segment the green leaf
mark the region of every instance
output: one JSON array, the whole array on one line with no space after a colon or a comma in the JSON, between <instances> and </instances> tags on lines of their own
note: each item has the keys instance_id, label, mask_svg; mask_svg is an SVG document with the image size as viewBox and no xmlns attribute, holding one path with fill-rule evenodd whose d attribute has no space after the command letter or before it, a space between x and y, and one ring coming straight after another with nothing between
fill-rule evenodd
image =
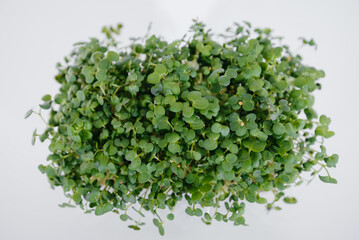
<instances>
[{"instance_id":1,"label":"green leaf","mask_svg":"<svg viewBox=\"0 0 359 240\"><path fill-rule=\"evenodd\" d=\"M78 90L76 93L76 95L78 99L78 100L83 101L85 100L85 95L83 91L82 90Z\"/></svg>"},{"instance_id":2,"label":"green leaf","mask_svg":"<svg viewBox=\"0 0 359 240\"><path fill-rule=\"evenodd\" d=\"M193 159L197 161L201 159L201 157L202 157L200 153L195 151L191 151L190 153L193 158Z\"/></svg>"},{"instance_id":3,"label":"green leaf","mask_svg":"<svg viewBox=\"0 0 359 240\"><path fill-rule=\"evenodd\" d=\"M221 76L219 79L219 83L223 86L228 86L230 83L230 77L229 77L225 75Z\"/></svg>"},{"instance_id":4,"label":"green leaf","mask_svg":"<svg viewBox=\"0 0 359 240\"><path fill-rule=\"evenodd\" d=\"M211 139L206 139L203 143L204 148L207 150L212 151L210 150L215 150L217 147L217 142L215 140Z\"/></svg>"},{"instance_id":5,"label":"green leaf","mask_svg":"<svg viewBox=\"0 0 359 240\"><path fill-rule=\"evenodd\" d=\"M207 221L211 221L212 219L212 218L207 212L206 214L205 212L204 217Z\"/></svg>"},{"instance_id":6,"label":"green leaf","mask_svg":"<svg viewBox=\"0 0 359 240\"><path fill-rule=\"evenodd\" d=\"M163 236L164 236L165 232L163 226L161 225L158 227L160 235Z\"/></svg>"},{"instance_id":7,"label":"green leaf","mask_svg":"<svg viewBox=\"0 0 359 240\"><path fill-rule=\"evenodd\" d=\"M227 161L223 161L222 164L222 168L226 171L231 171L233 168L233 166L231 162Z\"/></svg>"},{"instance_id":8,"label":"green leaf","mask_svg":"<svg viewBox=\"0 0 359 240\"><path fill-rule=\"evenodd\" d=\"M191 209L193 208L187 207L185 210L185 211L188 215L193 216L195 214L193 210Z\"/></svg>"},{"instance_id":9,"label":"green leaf","mask_svg":"<svg viewBox=\"0 0 359 240\"><path fill-rule=\"evenodd\" d=\"M253 64L253 66L252 64L250 68L251 72L251 75L254 77L260 77L262 69L261 71L261 69L259 65L257 64Z\"/></svg>"},{"instance_id":10,"label":"green leaf","mask_svg":"<svg viewBox=\"0 0 359 240\"><path fill-rule=\"evenodd\" d=\"M176 102L176 97L173 95L167 95L164 99L163 103L166 104L171 104L175 102Z\"/></svg>"},{"instance_id":11,"label":"green leaf","mask_svg":"<svg viewBox=\"0 0 359 240\"><path fill-rule=\"evenodd\" d=\"M193 107L197 109L205 109L209 106L209 102L206 98L202 97L198 99L197 98L194 102L193 100Z\"/></svg>"},{"instance_id":12,"label":"green leaf","mask_svg":"<svg viewBox=\"0 0 359 240\"><path fill-rule=\"evenodd\" d=\"M181 91L179 86L178 83L174 82L170 82L166 81L165 83L164 81L164 91L170 90L172 94L177 95L179 95Z\"/></svg>"},{"instance_id":13,"label":"green leaf","mask_svg":"<svg viewBox=\"0 0 359 240\"><path fill-rule=\"evenodd\" d=\"M337 184L337 180L329 176L321 176L319 175L320 180L326 183L328 183Z\"/></svg>"},{"instance_id":14,"label":"green leaf","mask_svg":"<svg viewBox=\"0 0 359 240\"><path fill-rule=\"evenodd\" d=\"M192 201L197 201L202 198L202 193L201 193L197 191L198 192L194 192L192 195Z\"/></svg>"},{"instance_id":15,"label":"green leaf","mask_svg":"<svg viewBox=\"0 0 359 240\"><path fill-rule=\"evenodd\" d=\"M303 98L298 98L294 101L293 105L294 109L298 110L303 109L307 106L307 100Z\"/></svg>"},{"instance_id":16,"label":"green leaf","mask_svg":"<svg viewBox=\"0 0 359 240\"><path fill-rule=\"evenodd\" d=\"M95 210L95 215L98 216L103 215L105 212L104 208L101 206L97 206Z\"/></svg>"},{"instance_id":17,"label":"green leaf","mask_svg":"<svg viewBox=\"0 0 359 240\"><path fill-rule=\"evenodd\" d=\"M107 54L106 59L111 62L113 61L117 61L119 60L119 56L118 53L111 51L110 50Z\"/></svg>"},{"instance_id":18,"label":"green leaf","mask_svg":"<svg viewBox=\"0 0 359 240\"><path fill-rule=\"evenodd\" d=\"M86 83L91 84L94 80L94 72L93 67L88 66L84 66L82 69L81 73L85 76L85 79Z\"/></svg>"},{"instance_id":19,"label":"green leaf","mask_svg":"<svg viewBox=\"0 0 359 240\"><path fill-rule=\"evenodd\" d=\"M137 157L137 153L135 151L131 150L129 150L126 154L125 156L126 160L131 161Z\"/></svg>"},{"instance_id":20,"label":"green leaf","mask_svg":"<svg viewBox=\"0 0 359 240\"><path fill-rule=\"evenodd\" d=\"M40 107L41 108L45 110L47 110L51 108L52 102L53 101L48 101L44 102L44 103L39 105Z\"/></svg>"},{"instance_id":21,"label":"green leaf","mask_svg":"<svg viewBox=\"0 0 359 240\"><path fill-rule=\"evenodd\" d=\"M294 85L299 88L301 88L307 84L308 82L308 78L306 77L301 76L297 77L294 81Z\"/></svg>"},{"instance_id":22,"label":"green leaf","mask_svg":"<svg viewBox=\"0 0 359 240\"><path fill-rule=\"evenodd\" d=\"M52 99L51 100L51 95L47 94L48 95L44 95L42 98L42 101L47 102L47 101L51 101Z\"/></svg>"},{"instance_id":23,"label":"green leaf","mask_svg":"<svg viewBox=\"0 0 359 240\"><path fill-rule=\"evenodd\" d=\"M148 82L152 84L156 84L159 83L161 78L159 74L155 72L156 73L153 73L149 74L147 78Z\"/></svg>"},{"instance_id":24,"label":"green leaf","mask_svg":"<svg viewBox=\"0 0 359 240\"><path fill-rule=\"evenodd\" d=\"M126 214L122 214L121 213L120 218L122 221L127 221L128 219L128 215Z\"/></svg>"},{"instance_id":25,"label":"green leaf","mask_svg":"<svg viewBox=\"0 0 359 240\"><path fill-rule=\"evenodd\" d=\"M201 42L197 42L197 43L196 47L203 56L207 56L211 55L212 50L212 46L208 44L206 45L205 45Z\"/></svg>"},{"instance_id":26,"label":"green leaf","mask_svg":"<svg viewBox=\"0 0 359 240\"><path fill-rule=\"evenodd\" d=\"M331 119L325 116L326 115L321 115L319 119L320 123L326 126L327 126L331 123Z\"/></svg>"},{"instance_id":27,"label":"green leaf","mask_svg":"<svg viewBox=\"0 0 359 240\"><path fill-rule=\"evenodd\" d=\"M315 130L315 134L321 136L323 136L325 138L329 138L333 136L334 136L334 132L333 131L329 131L327 126L323 125L319 125L321 126L317 126L317 128Z\"/></svg>"},{"instance_id":28,"label":"green leaf","mask_svg":"<svg viewBox=\"0 0 359 240\"><path fill-rule=\"evenodd\" d=\"M32 136L32 142L31 142L33 146L35 144L36 140L37 133L37 129L34 129Z\"/></svg>"},{"instance_id":29,"label":"green leaf","mask_svg":"<svg viewBox=\"0 0 359 240\"><path fill-rule=\"evenodd\" d=\"M31 109L28 111L27 111L24 118L26 119L31 116L31 115L33 112L33 110Z\"/></svg>"},{"instance_id":30,"label":"green leaf","mask_svg":"<svg viewBox=\"0 0 359 240\"><path fill-rule=\"evenodd\" d=\"M232 164L236 162L237 160L238 159L236 155L232 153L230 153L226 155L226 160L231 163L232 163Z\"/></svg>"},{"instance_id":31,"label":"green leaf","mask_svg":"<svg viewBox=\"0 0 359 240\"><path fill-rule=\"evenodd\" d=\"M160 75L162 75L166 73L167 69L165 66L166 65L160 64L156 65L154 72Z\"/></svg>"},{"instance_id":32,"label":"green leaf","mask_svg":"<svg viewBox=\"0 0 359 240\"><path fill-rule=\"evenodd\" d=\"M144 150L146 152L152 152L153 148L154 150L154 145L151 143L149 143L145 145Z\"/></svg>"},{"instance_id":33,"label":"green leaf","mask_svg":"<svg viewBox=\"0 0 359 240\"><path fill-rule=\"evenodd\" d=\"M217 123L214 123L211 128L211 131L214 133L220 133L222 128L221 124Z\"/></svg>"},{"instance_id":34,"label":"green leaf","mask_svg":"<svg viewBox=\"0 0 359 240\"><path fill-rule=\"evenodd\" d=\"M175 102L173 103L172 103L170 107L170 111L175 112L179 112L181 111L183 106L181 102Z\"/></svg>"},{"instance_id":35,"label":"green leaf","mask_svg":"<svg viewBox=\"0 0 359 240\"><path fill-rule=\"evenodd\" d=\"M273 130L274 134L278 135L282 135L285 131L285 126L284 128L283 124L279 123L275 123L273 126Z\"/></svg>"},{"instance_id":36,"label":"green leaf","mask_svg":"<svg viewBox=\"0 0 359 240\"><path fill-rule=\"evenodd\" d=\"M56 176L56 172L55 172L54 168L50 167L52 166L47 166L45 172L49 178L51 178Z\"/></svg>"},{"instance_id":37,"label":"green leaf","mask_svg":"<svg viewBox=\"0 0 359 240\"><path fill-rule=\"evenodd\" d=\"M231 144L228 148L231 153L237 154L239 149L237 145L235 144Z\"/></svg>"},{"instance_id":38,"label":"green leaf","mask_svg":"<svg viewBox=\"0 0 359 240\"><path fill-rule=\"evenodd\" d=\"M200 186L199 189L200 191L204 193L209 192L212 190L212 186L209 184L204 184Z\"/></svg>"},{"instance_id":39,"label":"green leaf","mask_svg":"<svg viewBox=\"0 0 359 240\"><path fill-rule=\"evenodd\" d=\"M251 101L245 101L243 102L243 106L242 106L245 111L252 111L254 109L254 105L253 101L249 100Z\"/></svg>"},{"instance_id":40,"label":"green leaf","mask_svg":"<svg viewBox=\"0 0 359 240\"><path fill-rule=\"evenodd\" d=\"M161 225L160 221L156 218L153 219L153 224L157 227L159 227Z\"/></svg>"},{"instance_id":41,"label":"green leaf","mask_svg":"<svg viewBox=\"0 0 359 240\"><path fill-rule=\"evenodd\" d=\"M107 78L107 76L106 71L102 70L98 70L100 71L97 71L96 76L97 80L101 81L105 81Z\"/></svg>"},{"instance_id":42,"label":"green leaf","mask_svg":"<svg viewBox=\"0 0 359 240\"><path fill-rule=\"evenodd\" d=\"M139 178L138 176L139 183L144 183L146 182L150 179L150 175L146 172L142 172L144 173L140 173Z\"/></svg>"},{"instance_id":43,"label":"green leaf","mask_svg":"<svg viewBox=\"0 0 359 240\"><path fill-rule=\"evenodd\" d=\"M170 220L174 220L174 214L171 213L167 215L167 219Z\"/></svg>"},{"instance_id":44,"label":"green leaf","mask_svg":"<svg viewBox=\"0 0 359 240\"><path fill-rule=\"evenodd\" d=\"M230 78L236 78L237 76L237 71L234 69L229 68L229 70L228 68L225 72L225 75L229 77Z\"/></svg>"},{"instance_id":45,"label":"green leaf","mask_svg":"<svg viewBox=\"0 0 359 240\"><path fill-rule=\"evenodd\" d=\"M203 212L200 208L196 208L195 211L195 215L199 217L203 215Z\"/></svg>"},{"instance_id":46,"label":"green leaf","mask_svg":"<svg viewBox=\"0 0 359 240\"><path fill-rule=\"evenodd\" d=\"M205 45L201 50L200 52L205 56L209 56L211 54L212 48L210 45Z\"/></svg>"},{"instance_id":47,"label":"green leaf","mask_svg":"<svg viewBox=\"0 0 359 240\"><path fill-rule=\"evenodd\" d=\"M248 159L250 160L242 161L241 163L241 167L242 167L244 171L248 172L252 170L252 160Z\"/></svg>"},{"instance_id":48,"label":"green leaf","mask_svg":"<svg viewBox=\"0 0 359 240\"><path fill-rule=\"evenodd\" d=\"M75 208L75 206L67 203L64 203L57 205L62 208L68 207L71 208Z\"/></svg>"},{"instance_id":49,"label":"green leaf","mask_svg":"<svg viewBox=\"0 0 359 240\"><path fill-rule=\"evenodd\" d=\"M282 200L286 203L289 204L293 204L297 203L297 202L296 198L292 197L286 197Z\"/></svg>"},{"instance_id":50,"label":"green leaf","mask_svg":"<svg viewBox=\"0 0 359 240\"><path fill-rule=\"evenodd\" d=\"M44 174L46 169L47 168L43 165L41 163L38 167L39 171Z\"/></svg>"},{"instance_id":51,"label":"green leaf","mask_svg":"<svg viewBox=\"0 0 359 240\"><path fill-rule=\"evenodd\" d=\"M267 203L267 199L265 198L260 197L258 198L257 198L256 202L260 204L266 204Z\"/></svg>"},{"instance_id":52,"label":"green leaf","mask_svg":"<svg viewBox=\"0 0 359 240\"><path fill-rule=\"evenodd\" d=\"M141 159L137 157L135 158L131 161L131 166L134 168L132 169L137 169L141 164Z\"/></svg>"},{"instance_id":53,"label":"green leaf","mask_svg":"<svg viewBox=\"0 0 359 240\"><path fill-rule=\"evenodd\" d=\"M229 134L230 130L231 129L227 126L222 126L221 129L221 135L223 136L227 136Z\"/></svg>"},{"instance_id":54,"label":"green leaf","mask_svg":"<svg viewBox=\"0 0 359 240\"><path fill-rule=\"evenodd\" d=\"M261 141L257 140L256 140L247 139L242 142L245 147L254 152L260 152L264 150L266 146L266 142Z\"/></svg>"},{"instance_id":55,"label":"green leaf","mask_svg":"<svg viewBox=\"0 0 359 240\"><path fill-rule=\"evenodd\" d=\"M324 159L324 160L326 163L328 167L336 167L336 165L338 162L339 156L337 154L333 154L333 155L329 157Z\"/></svg>"},{"instance_id":56,"label":"green leaf","mask_svg":"<svg viewBox=\"0 0 359 240\"><path fill-rule=\"evenodd\" d=\"M75 192L72 198L76 203L79 203L82 199L82 197L80 193L76 192Z\"/></svg>"},{"instance_id":57,"label":"green leaf","mask_svg":"<svg viewBox=\"0 0 359 240\"><path fill-rule=\"evenodd\" d=\"M155 106L154 110L154 114L157 116L164 116L165 114L165 110L163 106L159 105L160 106Z\"/></svg>"},{"instance_id":58,"label":"green leaf","mask_svg":"<svg viewBox=\"0 0 359 240\"><path fill-rule=\"evenodd\" d=\"M193 92L189 92L187 95L187 98L191 101L195 101L201 98L201 93L198 91L191 91Z\"/></svg>"},{"instance_id":59,"label":"green leaf","mask_svg":"<svg viewBox=\"0 0 359 240\"><path fill-rule=\"evenodd\" d=\"M132 229L138 231L136 230L140 230L140 227L136 225L129 225L128 227Z\"/></svg>"},{"instance_id":60,"label":"green leaf","mask_svg":"<svg viewBox=\"0 0 359 240\"><path fill-rule=\"evenodd\" d=\"M105 203L103 206L104 213L106 213L112 211L113 207L114 208L112 204L110 203Z\"/></svg>"},{"instance_id":61,"label":"green leaf","mask_svg":"<svg viewBox=\"0 0 359 240\"><path fill-rule=\"evenodd\" d=\"M157 200L162 203L164 203L167 197L164 193L159 193L157 196Z\"/></svg>"},{"instance_id":62,"label":"green leaf","mask_svg":"<svg viewBox=\"0 0 359 240\"><path fill-rule=\"evenodd\" d=\"M174 154L180 152L181 150L181 146L179 144L175 143L170 143L168 146L168 150L172 153Z\"/></svg>"},{"instance_id":63,"label":"green leaf","mask_svg":"<svg viewBox=\"0 0 359 240\"><path fill-rule=\"evenodd\" d=\"M235 177L235 175L233 171L226 171L226 173L225 171L223 175L224 179L224 180L229 181L233 181Z\"/></svg>"},{"instance_id":64,"label":"green leaf","mask_svg":"<svg viewBox=\"0 0 359 240\"><path fill-rule=\"evenodd\" d=\"M166 133L165 139L170 143L176 143L180 138L180 136L176 133L168 133L167 135Z\"/></svg>"},{"instance_id":65,"label":"green leaf","mask_svg":"<svg viewBox=\"0 0 359 240\"><path fill-rule=\"evenodd\" d=\"M97 66L99 70L100 69L105 70L109 68L110 64L108 61L109 60L103 59L105 60L100 61Z\"/></svg>"},{"instance_id":66,"label":"green leaf","mask_svg":"<svg viewBox=\"0 0 359 240\"><path fill-rule=\"evenodd\" d=\"M190 118L194 113L194 109L191 107L187 105L183 104L183 107L182 112L184 117L186 118Z\"/></svg>"}]
</instances>

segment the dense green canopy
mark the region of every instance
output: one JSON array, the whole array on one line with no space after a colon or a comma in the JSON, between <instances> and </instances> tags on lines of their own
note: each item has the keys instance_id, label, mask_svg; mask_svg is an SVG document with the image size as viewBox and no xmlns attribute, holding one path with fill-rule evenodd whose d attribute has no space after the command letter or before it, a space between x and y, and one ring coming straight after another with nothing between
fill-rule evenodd
<instances>
[{"instance_id":1,"label":"dense green canopy","mask_svg":"<svg viewBox=\"0 0 359 240\"><path fill-rule=\"evenodd\" d=\"M172 221L174 207L183 198L182 204L188 203L187 213L192 216L200 216L207 225L214 219L221 221L231 221L236 225L244 225L244 201L266 204L268 209L279 208L274 203L281 199L288 203L296 203L296 198L285 196L285 188L302 183L305 170L315 175L323 168L335 167L338 160L338 155L327 155L322 140L335 134L327 129L331 119L322 115L319 119L313 108L313 91L320 89L319 79L324 77L324 72L302 64L300 55L292 55L287 46L280 45L280 39L272 36L270 29L252 29L249 23L237 24L220 37L210 34L202 23L196 22L191 28L188 37L169 43L154 35L137 39L127 48L119 45L115 37L122 26L103 28L107 38L103 41L93 38L87 42L76 43L73 51L58 68L56 80L61 86L56 96L45 95L40 107L51 111L46 130L41 134L34 133L34 139L50 140L48 163L39 166L40 171L46 174L52 186L62 186L67 197L86 211L101 215L108 212L118 213L123 221L133 221L130 228L139 229L144 223L139 219L147 210L155 215L153 222L163 235L164 214ZM323 182L336 183L326 170L326 175L319 177ZM203 207L212 207L212 210L203 214ZM32 113L41 114L30 109L26 117ZM312 46L314 41L302 40ZM274 197L270 196L264 192L272 192ZM73 206L66 203L61 206Z\"/></svg>"}]
</instances>

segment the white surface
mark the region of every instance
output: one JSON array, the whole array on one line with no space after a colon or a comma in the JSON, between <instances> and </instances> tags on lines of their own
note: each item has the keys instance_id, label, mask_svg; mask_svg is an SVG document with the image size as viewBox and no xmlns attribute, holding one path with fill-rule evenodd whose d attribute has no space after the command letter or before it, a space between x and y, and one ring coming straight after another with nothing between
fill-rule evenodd
<instances>
[{"instance_id":1,"label":"white surface","mask_svg":"<svg viewBox=\"0 0 359 240\"><path fill-rule=\"evenodd\" d=\"M298 45L297 37L314 38L319 46L317 51L307 48L301 50L305 63L323 69L326 73L322 91L316 93L316 110L332 117L332 128L337 135L325 143L329 152L341 155L338 167L330 172L339 180L339 185L323 184L318 179L308 186L304 185L291 190L299 201L296 205L283 205L283 211L266 214L264 207L248 205L246 215L250 227L235 227L231 224L217 223L209 227L204 225L199 218L189 217L177 211L175 222L167 223L165 239L277 239L321 239L332 240L341 239L350 240L359 239L357 228L357 217L359 213L358 172L359 167L358 150L358 104L359 86L358 82L359 26L359 1L218 1L181 0L177 1L88 1L9 1L0 0L0 7L0 223L0 240L47 239L161 239L151 221L139 232L132 231L115 215L96 216L83 214L80 209L63 209L56 206L65 199L61 190L52 191L45 177L37 169L38 164L45 162L48 153L47 144L38 144L34 147L29 144L34 127L41 129L43 125L39 118L33 117L25 121L23 117L25 112L39 103L43 94L57 92L58 86L53 78L56 72L55 65L72 48L72 44L92 36L100 36L101 26L121 22L125 25L122 39L144 35L150 20L153 24L152 32L170 39L180 38L187 30L193 18L198 17L218 33L235 21L248 20L255 26L273 28L274 33L285 37L284 42L296 49Z\"/></svg>"}]
</instances>

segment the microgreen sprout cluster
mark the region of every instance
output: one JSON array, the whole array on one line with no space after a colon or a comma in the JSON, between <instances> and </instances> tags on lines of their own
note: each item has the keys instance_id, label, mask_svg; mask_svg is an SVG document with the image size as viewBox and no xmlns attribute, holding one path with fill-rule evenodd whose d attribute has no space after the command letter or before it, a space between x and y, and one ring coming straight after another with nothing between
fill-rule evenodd
<instances>
[{"instance_id":1,"label":"microgreen sprout cluster","mask_svg":"<svg viewBox=\"0 0 359 240\"><path fill-rule=\"evenodd\" d=\"M201 22L194 22L188 35L177 41L168 42L154 35L132 40L129 46L123 47L116 38L122 25L102 28L106 36L103 41L93 38L88 41L75 44L74 49L62 64L58 64L58 73L55 78L60 85L58 93L53 96L45 95L39 109L49 110L49 120L44 120L47 128L41 133L34 132L32 140L49 141L50 154L47 163L39 166L40 171L46 174L52 187L61 186L70 201L60 206L76 206L100 216L109 212L118 213L121 220L130 222L129 227L138 230L144 223L141 219L148 213L154 215L153 224L164 234L163 222L174 219L174 209L177 204L189 204L185 211L188 215L200 217L204 223L210 224L213 220L231 222L235 225L245 225L245 202L265 204L268 209L280 209L276 202L296 203L296 198L285 195L285 190L315 176L324 168L326 174L318 176L323 182L336 183L326 169L337 166L338 154L328 155L322 141L335 134L327 128L331 120L322 114L319 118L313 107L314 101L313 92L322 88L318 80L324 77L324 72L302 64L301 56L292 54L287 46L281 44L281 39L273 36L270 29L253 29L249 23L236 24L220 36L213 35ZM25 117L33 113L41 116L41 112L30 110ZM302 40L304 44L315 45L314 41Z\"/></svg>"}]
</instances>

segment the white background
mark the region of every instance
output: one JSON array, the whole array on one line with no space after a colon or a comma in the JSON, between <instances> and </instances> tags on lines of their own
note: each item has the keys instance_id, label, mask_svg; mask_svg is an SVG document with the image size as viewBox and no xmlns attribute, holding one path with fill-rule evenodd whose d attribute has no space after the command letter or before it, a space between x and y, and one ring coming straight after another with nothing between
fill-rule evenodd
<instances>
[{"instance_id":1,"label":"white background","mask_svg":"<svg viewBox=\"0 0 359 240\"><path fill-rule=\"evenodd\" d=\"M88 1L63 0L59 1L0 1L0 240L45 239L196 239L303 239L350 240L359 239L358 223L359 207L358 171L359 167L358 150L359 87L358 83L359 25L359 1L233 1L220 0L140 1ZM317 51L307 48L300 49L305 63L323 69L326 73L322 90L316 93L316 109L332 118L332 128L337 135L326 142L328 152L340 154L339 166L330 173L340 181L337 185L325 184L316 179L312 184L299 186L289 191L299 200L297 205L283 205L283 211L267 213L264 206L248 204L246 212L248 227L235 227L230 223L217 223L206 227L199 219L180 212L183 208L179 207L175 221L166 223L166 237L160 237L150 218L142 231L136 232L130 229L115 215L109 214L99 217L83 214L80 209L63 209L56 206L65 200L61 189L51 190L45 176L37 170L38 164L45 163L48 152L46 144L30 145L33 128L43 129L43 125L39 118L33 117L25 121L24 114L29 108L36 107L43 95L56 93L58 86L53 78L56 73L55 64L68 54L74 43L95 36L99 37L101 26L122 22L125 26L122 37L124 41L130 37L143 36L149 23L153 23L152 32L171 40L182 37L191 24L191 19L197 17L218 33L236 21L247 20L257 27L271 27L276 35L285 36L284 42L296 50L299 45L298 37L314 38L319 46Z\"/></svg>"}]
</instances>

